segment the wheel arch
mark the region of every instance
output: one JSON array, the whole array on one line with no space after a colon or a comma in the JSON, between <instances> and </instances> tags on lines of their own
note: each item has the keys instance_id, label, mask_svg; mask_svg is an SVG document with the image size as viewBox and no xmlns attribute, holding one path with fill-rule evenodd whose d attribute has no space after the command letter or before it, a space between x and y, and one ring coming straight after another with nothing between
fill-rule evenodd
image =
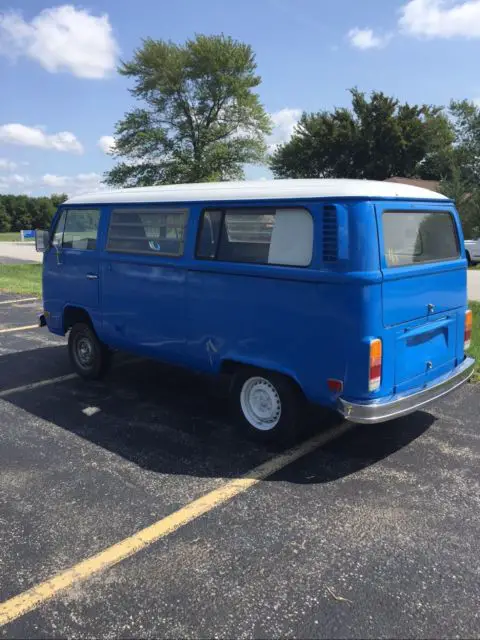
<instances>
[{"instance_id":1,"label":"wheel arch","mask_svg":"<svg viewBox=\"0 0 480 640\"><path fill-rule=\"evenodd\" d=\"M89 324L88 325L93 328L93 324L91 316L85 308L73 305L66 305L63 310L63 330L65 334L71 329L74 324L81 323Z\"/></svg>"},{"instance_id":2,"label":"wheel arch","mask_svg":"<svg viewBox=\"0 0 480 640\"><path fill-rule=\"evenodd\" d=\"M231 379L230 384L232 384L235 374L240 370L250 368L255 369L260 372L279 374L289 379L298 389L305 396L304 390L298 377L293 370L280 366L276 363L264 360L252 358L246 358L233 356L222 359L220 365L220 374L230 376Z\"/></svg>"}]
</instances>

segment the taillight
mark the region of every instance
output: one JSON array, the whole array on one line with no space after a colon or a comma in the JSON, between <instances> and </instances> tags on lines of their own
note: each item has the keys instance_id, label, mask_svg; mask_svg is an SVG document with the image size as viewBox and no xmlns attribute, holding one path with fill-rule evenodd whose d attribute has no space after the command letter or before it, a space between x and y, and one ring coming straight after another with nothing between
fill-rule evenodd
<instances>
[{"instance_id":1,"label":"taillight","mask_svg":"<svg viewBox=\"0 0 480 640\"><path fill-rule=\"evenodd\" d=\"M471 343L472 328L473 318L471 310L467 310L465 315L465 319L464 342L464 349L466 350L470 347Z\"/></svg>"},{"instance_id":2,"label":"taillight","mask_svg":"<svg viewBox=\"0 0 480 640\"><path fill-rule=\"evenodd\" d=\"M370 341L369 377L369 391L372 392L379 389L381 382L382 356L382 341L379 339L374 339Z\"/></svg>"}]
</instances>

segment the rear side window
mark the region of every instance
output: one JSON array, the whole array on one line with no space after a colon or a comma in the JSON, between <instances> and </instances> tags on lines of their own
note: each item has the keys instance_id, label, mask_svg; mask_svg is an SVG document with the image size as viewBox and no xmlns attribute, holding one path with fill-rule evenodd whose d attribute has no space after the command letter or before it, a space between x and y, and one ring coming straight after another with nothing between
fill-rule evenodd
<instances>
[{"instance_id":1,"label":"rear side window","mask_svg":"<svg viewBox=\"0 0 480 640\"><path fill-rule=\"evenodd\" d=\"M201 221L196 254L198 258L232 262L283 265L304 267L310 264L313 251L313 219L306 209L234 209L236 210L204 211Z\"/></svg>"},{"instance_id":2,"label":"rear side window","mask_svg":"<svg viewBox=\"0 0 480 640\"><path fill-rule=\"evenodd\" d=\"M385 256L386 263L390 267L394 267L441 261L446 261L458 258L460 254L458 236L454 218L449 212L384 212L383 217L383 225Z\"/></svg>"},{"instance_id":3,"label":"rear side window","mask_svg":"<svg viewBox=\"0 0 480 640\"><path fill-rule=\"evenodd\" d=\"M178 209L136 210L129 208L127 209L117 209L112 212L108 235L107 250L113 252L150 254L170 256L181 256L184 252L184 244L185 230L188 218L188 211L184 209Z\"/></svg>"}]
</instances>

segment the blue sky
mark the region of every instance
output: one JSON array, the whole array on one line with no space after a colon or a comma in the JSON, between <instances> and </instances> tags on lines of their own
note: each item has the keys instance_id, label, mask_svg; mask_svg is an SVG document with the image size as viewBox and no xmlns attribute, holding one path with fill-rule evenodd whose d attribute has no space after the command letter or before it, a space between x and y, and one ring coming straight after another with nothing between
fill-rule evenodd
<instances>
[{"instance_id":1,"label":"blue sky","mask_svg":"<svg viewBox=\"0 0 480 640\"><path fill-rule=\"evenodd\" d=\"M252 45L257 57L258 70L263 80L258 92L275 125L271 144L287 140L302 110L315 111L349 104L348 88L355 86L364 91L381 90L407 101L446 104L452 98L480 99L480 79L477 68L480 57L480 0L185 0L137 0L130 2L108 0L79 4L54 4L37 0L5 0L0 11L0 192L42 194L61 191L75 193L98 188L103 172L112 166L113 161L105 152L115 124L132 105L127 82L114 71L119 58L129 59L144 36L181 42L195 33L217 34L222 32ZM265 167L248 167L248 178L269 176Z\"/></svg>"}]
</instances>

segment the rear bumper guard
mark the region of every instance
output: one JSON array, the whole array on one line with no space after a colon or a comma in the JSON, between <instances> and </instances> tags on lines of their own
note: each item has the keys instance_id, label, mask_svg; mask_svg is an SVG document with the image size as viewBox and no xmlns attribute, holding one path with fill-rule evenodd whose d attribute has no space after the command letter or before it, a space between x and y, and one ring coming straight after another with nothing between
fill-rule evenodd
<instances>
[{"instance_id":1,"label":"rear bumper guard","mask_svg":"<svg viewBox=\"0 0 480 640\"><path fill-rule=\"evenodd\" d=\"M452 371L420 390L412 393L404 393L384 399L375 400L363 403L353 403L342 398L338 399L338 410L347 420L357 423L372 424L385 422L414 412L428 404L449 393L469 380L473 373L476 360L467 356L464 361Z\"/></svg>"}]
</instances>

